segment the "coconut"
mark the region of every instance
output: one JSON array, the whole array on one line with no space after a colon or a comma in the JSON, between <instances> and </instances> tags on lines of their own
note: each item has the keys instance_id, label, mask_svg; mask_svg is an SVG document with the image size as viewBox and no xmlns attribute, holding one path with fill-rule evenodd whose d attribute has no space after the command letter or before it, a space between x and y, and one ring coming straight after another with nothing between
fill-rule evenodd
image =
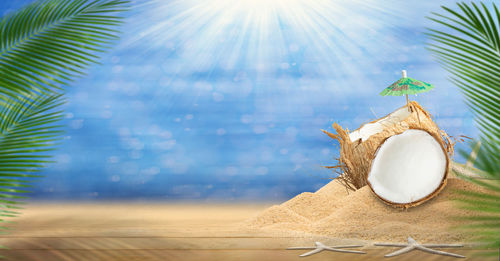
<instances>
[{"instance_id":1,"label":"coconut","mask_svg":"<svg viewBox=\"0 0 500 261\"><path fill-rule=\"evenodd\" d=\"M416 129L409 129L400 134L394 135L388 138L380 145L375 154L368 174L367 181L370 188L382 201L393 206L406 208L418 205L430 199L436 195L443 189L446 183L450 161L447 153L444 147L441 137L436 136L424 130Z\"/></svg>"},{"instance_id":2,"label":"coconut","mask_svg":"<svg viewBox=\"0 0 500 261\"><path fill-rule=\"evenodd\" d=\"M335 122L332 127L337 131L337 135L323 130L327 135L339 142L340 146L340 151L337 165L326 167L334 169L343 185L352 190L359 189L367 184L367 178L371 163L379 146L388 138L394 135L400 134L409 129L421 129L427 132L434 137L438 137L449 157L453 154L453 145L445 132L439 129L437 125L432 119L430 114L426 111L415 101L411 101L408 106L404 106L381 118L365 124L351 133L348 129L344 129Z\"/></svg>"}]
</instances>

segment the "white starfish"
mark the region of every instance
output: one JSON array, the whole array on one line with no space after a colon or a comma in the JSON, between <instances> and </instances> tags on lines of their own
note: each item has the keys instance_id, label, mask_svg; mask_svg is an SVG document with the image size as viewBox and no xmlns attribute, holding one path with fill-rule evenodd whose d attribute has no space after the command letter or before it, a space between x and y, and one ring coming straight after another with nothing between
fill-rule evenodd
<instances>
[{"instance_id":1,"label":"white starfish","mask_svg":"<svg viewBox=\"0 0 500 261\"><path fill-rule=\"evenodd\" d=\"M339 248L344 248L363 247L360 245L351 245L331 246L327 246L320 242L315 242L315 247L291 247L286 249L289 250L302 250L313 249L313 250L300 255L300 257L303 257L312 255L320 252L324 250L348 253L352 253L365 254L365 252L352 250L347 250L341 249Z\"/></svg>"},{"instance_id":2,"label":"white starfish","mask_svg":"<svg viewBox=\"0 0 500 261\"><path fill-rule=\"evenodd\" d=\"M392 253L385 255L385 257L391 257L403 254L411 251L416 249L430 253L456 257L461 258L465 258L465 256L460 255L432 249L430 248L436 248L459 247L463 247L463 245L455 244L420 244L410 237L408 237L408 244L400 244L380 243L376 243L375 246L384 246L403 247L403 248Z\"/></svg>"}]
</instances>

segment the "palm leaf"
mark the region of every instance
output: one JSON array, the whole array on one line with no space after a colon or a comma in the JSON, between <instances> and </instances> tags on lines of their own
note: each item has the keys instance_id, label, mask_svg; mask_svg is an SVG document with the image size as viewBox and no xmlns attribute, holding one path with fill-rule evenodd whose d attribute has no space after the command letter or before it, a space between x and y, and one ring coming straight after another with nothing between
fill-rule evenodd
<instances>
[{"instance_id":1,"label":"palm leaf","mask_svg":"<svg viewBox=\"0 0 500 261\"><path fill-rule=\"evenodd\" d=\"M76 76L82 75L88 65L97 61L97 53L103 52L117 37L116 26L122 23L122 17L117 14L126 9L127 1L48 0L37 2L26 7L20 11L6 16L0 22L0 88L4 94L9 94L15 96L20 93L43 93L55 89L61 89L61 85L67 84Z\"/></svg>"},{"instance_id":2,"label":"palm leaf","mask_svg":"<svg viewBox=\"0 0 500 261\"><path fill-rule=\"evenodd\" d=\"M37 173L45 164L50 163L48 152L54 149L54 145L59 141L62 133L61 126L56 124L63 116L63 112L59 108L64 102L62 95L57 95L47 96L37 95L32 99L25 97L18 99L10 99L1 104L0 116L0 202L2 209L0 212L0 216L9 217L15 216L18 212L8 210L20 204L19 200L25 197L20 195L28 192L29 184L29 178L38 177Z\"/></svg>"},{"instance_id":3,"label":"palm leaf","mask_svg":"<svg viewBox=\"0 0 500 261\"><path fill-rule=\"evenodd\" d=\"M77 77L81 76L89 65L97 62L98 54L106 50L117 38L117 28L122 22L121 12L127 9L128 1L114 0L48 0L33 3L16 12L4 16L0 21L0 222L17 215L19 208L31 187L30 182L35 178L40 177L38 173L43 167L52 162L49 157L62 136L60 121L63 114L61 107L64 101L62 88Z\"/></svg>"},{"instance_id":4,"label":"palm leaf","mask_svg":"<svg viewBox=\"0 0 500 261\"><path fill-rule=\"evenodd\" d=\"M468 171L472 169L473 156L463 168L454 168L458 175L484 188L487 192L480 193L465 191L461 191L460 207L474 211L474 216L463 217L471 222L463 229L472 229L476 239L484 243L483 246L491 248L500 248L500 148L499 144L500 140L500 90L498 83L500 79L500 12L494 3L490 9L483 3L477 4L473 2L471 4L457 3L458 11L444 6L445 14L434 13L429 19L444 27L444 31L429 28L427 34L432 41L428 48L442 65L451 75L451 81L458 86L466 98L466 102L473 112L480 132L481 147L477 153L477 157L474 165L479 169L476 173L489 179L487 180L467 177L461 170ZM478 149L471 147L473 151Z\"/></svg>"}]
</instances>

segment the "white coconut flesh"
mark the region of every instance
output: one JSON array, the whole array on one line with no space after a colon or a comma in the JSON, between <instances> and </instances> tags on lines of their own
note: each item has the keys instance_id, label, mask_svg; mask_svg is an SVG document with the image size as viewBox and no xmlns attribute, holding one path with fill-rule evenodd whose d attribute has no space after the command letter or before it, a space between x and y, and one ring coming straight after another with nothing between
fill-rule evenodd
<instances>
[{"instance_id":1,"label":"white coconut flesh","mask_svg":"<svg viewBox=\"0 0 500 261\"><path fill-rule=\"evenodd\" d=\"M379 148L374 159L367 179L373 191L380 197L388 201L400 204L411 203L424 198L431 194L439 188L446 172L447 164L447 158L445 153L438 141L426 131L409 129L401 134L392 136L385 141Z\"/></svg>"},{"instance_id":2,"label":"white coconut flesh","mask_svg":"<svg viewBox=\"0 0 500 261\"><path fill-rule=\"evenodd\" d=\"M381 132L387 127L405 120L407 118L412 114L408 111L408 107L405 106L393 112L387 116L373 123L369 123L364 125L359 129L349 134L349 137L352 143L353 142L361 138L363 142L367 140L370 136Z\"/></svg>"}]
</instances>

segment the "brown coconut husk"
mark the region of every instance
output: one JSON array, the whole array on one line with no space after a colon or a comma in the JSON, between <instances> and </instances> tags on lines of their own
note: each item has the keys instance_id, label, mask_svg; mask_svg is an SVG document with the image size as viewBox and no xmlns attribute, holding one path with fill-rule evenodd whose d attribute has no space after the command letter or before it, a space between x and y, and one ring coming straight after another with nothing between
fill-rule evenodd
<instances>
[{"instance_id":1,"label":"brown coconut husk","mask_svg":"<svg viewBox=\"0 0 500 261\"><path fill-rule=\"evenodd\" d=\"M412 207L417 206L429 200L437 195L446 186L448 175L450 168L450 161L451 163L449 151L445 147L446 139L435 133L432 133L422 128L409 128L412 129L416 129L428 132L440 145L442 149L446 159L446 166L443 177L439 186L431 193L425 197L421 199L412 202L406 203L398 203L390 201L378 195L368 180L366 181L368 186L369 186L371 191L381 200L385 203L391 206L398 208L402 208L406 209ZM377 155L377 153L380 148L385 142L389 137L386 137L383 141L379 146L370 162L369 170L371 170L371 165Z\"/></svg>"},{"instance_id":2,"label":"brown coconut husk","mask_svg":"<svg viewBox=\"0 0 500 261\"><path fill-rule=\"evenodd\" d=\"M432 116L415 101L410 101L409 106L411 113L407 118L385 127L381 132L372 135L366 140L358 139L352 142L349 136L350 133L348 129L344 129L336 123L332 125L337 134L322 130L325 133L330 137L338 141L340 145L340 155L338 159L338 163L334 166L326 166L331 169L338 175L338 180L347 188L351 190L356 190L367 185L367 176L370 169L371 163L378 148L388 137L401 133L411 128L424 130L435 137L439 137L438 141L443 147L449 157L453 156L453 145L448 136L444 131L440 130L436 123L432 120ZM362 128L367 124L374 123L387 117L392 114L390 114L365 124L356 130L357 131ZM399 109L408 107L405 105Z\"/></svg>"}]
</instances>

